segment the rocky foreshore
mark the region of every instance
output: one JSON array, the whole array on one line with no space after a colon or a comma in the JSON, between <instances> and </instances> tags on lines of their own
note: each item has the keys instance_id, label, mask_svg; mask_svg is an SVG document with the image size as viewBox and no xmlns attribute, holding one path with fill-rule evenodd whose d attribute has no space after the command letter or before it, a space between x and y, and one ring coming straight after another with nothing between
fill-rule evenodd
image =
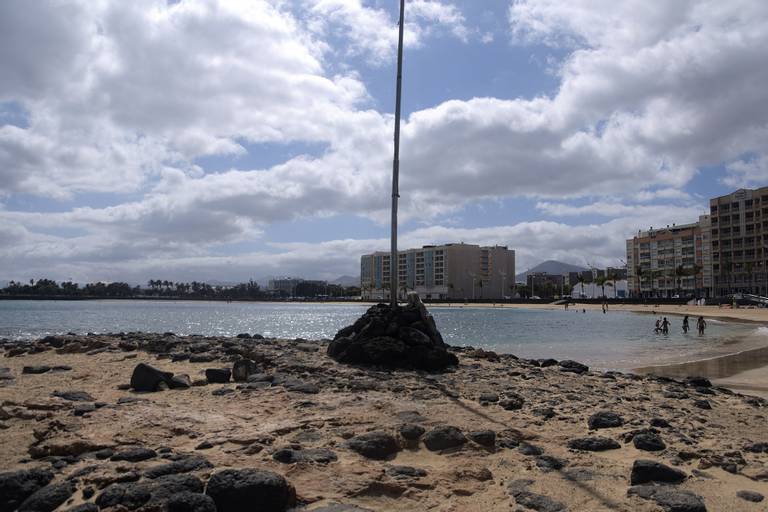
<instances>
[{"instance_id":1,"label":"rocky foreshore","mask_svg":"<svg viewBox=\"0 0 768 512\"><path fill-rule=\"evenodd\" d=\"M278 340L247 334L231 338L135 333L52 336L33 342L0 341L0 511L105 510L180 511L416 511L573 510L679 511L768 510L768 404L764 399L736 394L699 377L683 380L594 371L575 361L531 360L469 348L448 348L459 362L440 373L350 366L327 357L329 341Z\"/></svg>"}]
</instances>

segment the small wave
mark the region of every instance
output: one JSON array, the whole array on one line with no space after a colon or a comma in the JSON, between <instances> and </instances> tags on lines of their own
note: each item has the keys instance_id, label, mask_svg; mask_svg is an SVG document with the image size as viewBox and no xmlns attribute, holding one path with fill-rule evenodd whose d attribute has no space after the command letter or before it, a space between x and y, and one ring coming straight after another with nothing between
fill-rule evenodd
<instances>
[{"instance_id":1,"label":"small wave","mask_svg":"<svg viewBox=\"0 0 768 512\"><path fill-rule=\"evenodd\" d=\"M762 326L764 327L758 327L758 328L754 330L753 334L755 335L764 336L768 336L768 327Z\"/></svg>"}]
</instances>

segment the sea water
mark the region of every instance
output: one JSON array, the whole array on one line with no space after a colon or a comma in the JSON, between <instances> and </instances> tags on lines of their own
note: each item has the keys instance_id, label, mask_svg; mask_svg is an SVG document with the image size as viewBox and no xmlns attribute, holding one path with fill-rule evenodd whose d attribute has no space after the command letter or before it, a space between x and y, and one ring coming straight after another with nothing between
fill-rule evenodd
<instances>
[{"instance_id":1,"label":"sea water","mask_svg":"<svg viewBox=\"0 0 768 512\"><path fill-rule=\"evenodd\" d=\"M768 328L709 319L705 335L701 337L694 332L682 334L682 316L668 316L671 323L669 335L654 334L655 315L619 311L587 310L585 314L580 308L561 310L429 306L446 343L453 345L468 345L529 358L574 359L598 368L628 369L654 364L687 361L768 345ZM339 329L354 322L369 306L360 304L280 303L239 302L102 300L90 301L26 301L4 300L0 302L0 338L31 339L51 334L123 332L173 332L180 335L199 334L213 336L233 336L239 333L257 333L267 337L317 339L332 338ZM696 317L690 317L690 326L695 329Z\"/></svg>"}]
</instances>

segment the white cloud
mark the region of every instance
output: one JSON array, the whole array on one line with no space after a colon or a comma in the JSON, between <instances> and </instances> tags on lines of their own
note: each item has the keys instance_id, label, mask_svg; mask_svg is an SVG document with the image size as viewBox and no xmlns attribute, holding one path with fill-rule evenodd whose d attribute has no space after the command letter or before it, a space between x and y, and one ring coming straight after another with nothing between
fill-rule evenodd
<instances>
[{"instance_id":1,"label":"white cloud","mask_svg":"<svg viewBox=\"0 0 768 512\"><path fill-rule=\"evenodd\" d=\"M768 185L768 155L764 154L756 158L739 160L727 165L727 174L723 180L726 185L737 188L759 187Z\"/></svg>"},{"instance_id":2,"label":"white cloud","mask_svg":"<svg viewBox=\"0 0 768 512\"><path fill-rule=\"evenodd\" d=\"M243 151L241 141L254 143L293 140L330 142L371 115L355 111L357 104L367 99L365 88L354 74L325 76L322 59L323 47L302 31L291 14L279 10L266 2L241 2L185 1L172 5L161 1L117 2L50 3L34 20L26 20L28 4L14 1L0 3L0 48L7 49L0 57L8 79L0 80L0 99L16 100L30 112L28 128L4 126L0 134L0 193L22 192L61 197L84 191L132 191L169 164L188 171L195 156L215 154L236 154ZM29 30L4 30L16 19L22 18ZM76 8L69 24L64 23Z\"/></svg>"},{"instance_id":3,"label":"white cloud","mask_svg":"<svg viewBox=\"0 0 768 512\"><path fill-rule=\"evenodd\" d=\"M312 18L306 23L312 31L326 37L332 36L349 41L347 51L352 55L365 56L370 64L377 65L391 62L396 54L398 35L397 19L393 19L386 10L366 6L362 0L302 0ZM404 45L408 48L417 48L424 44L424 40L443 29L462 41L468 41L470 31L465 25L465 18L454 5L432 0L410 0L406 3L404 37Z\"/></svg>"},{"instance_id":4,"label":"white cloud","mask_svg":"<svg viewBox=\"0 0 768 512\"><path fill-rule=\"evenodd\" d=\"M176 280L241 280L273 274L292 274L321 278L334 278L340 275L357 273L361 254L388 249L389 239L340 239L317 243L270 243L268 249L229 256L213 255L204 251L194 251L191 246L175 247L168 243L158 248L151 239L142 244L119 242L94 236L67 239L26 233L24 240L0 249L0 263L10 270L8 279L26 279L43 275L56 279L95 280L128 280L132 282L143 282L151 277ZM579 264L589 261L597 265L616 265L624 256L624 237L637 227L633 218L619 218L602 224L574 226L556 222L527 222L483 228L458 228L439 225L403 232L400 239L400 247L418 247L426 244L462 241L466 243L507 245L516 251L518 272L549 258ZM57 254L52 260L47 254Z\"/></svg>"},{"instance_id":5,"label":"white cloud","mask_svg":"<svg viewBox=\"0 0 768 512\"><path fill-rule=\"evenodd\" d=\"M694 222L707 210L703 203L688 207L683 206L661 205L641 205L602 201L598 201L587 205L575 206L567 203L537 202L536 209L550 216L559 217L575 217L589 215L612 218L628 216L645 219L652 215L658 218L666 218L668 222L684 223Z\"/></svg>"},{"instance_id":6,"label":"white cloud","mask_svg":"<svg viewBox=\"0 0 768 512\"><path fill-rule=\"evenodd\" d=\"M387 11L353 0L217 2L210 0L111 2L24 2L13 0L0 3L0 101L18 102L29 115L25 126L0 125L0 195L26 194L69 199L90 191L135 194L130 201L105 208L82 207L57 215L0 211L4 227L0 239L13 241L0 258L3 269L47 269L54 255L63 255L62 272L129 269L135 273L180 259L179 269L228 265L241 268L270 261L316 269L319 260L303 260L298 248L224 258L212 256L218 246L259 238L271 222L317 215L360 215L386 222L391 161L392 115L372 110L363 77L344 60L350 53L380 64L393 58L397 26ZM768 181L765 151L768 132L768 73L763 49L768 46L768 4L757 0L654 2L518 0L510 8L510 28L517 41L540 41L573 49L559 67L560 86L555 94L527 99L476 98L450 101L411 114L403 123L401 194L403 217L433 222L472 201L525 196L539 199L541 212L571 218L596 213L612 220L596 226L568 226L563 223L529 223L466 231L454 226L407 233L403 243L493 239L519 249L522 258L581 257L602 251L614 259L639 222L665 224L699 207L683 189L701 167L728 163L727 186L759 185ZM243 155L248 145L310 141L323 148L320 155L298 157L267 168L208 173L194 159L202 155ZM413 48L442 32L473 43L475 35L456 6L446 2L409 0L408 44ZM323 245L323 264L355 272L357 252L372 243L346 240ZM677 206L664 212L643 203L668 200ZM587 197L595 204L576 208L564 199ZM81 234L69 237L46 234L67 228Z\"/></svg>"}]
</instances>

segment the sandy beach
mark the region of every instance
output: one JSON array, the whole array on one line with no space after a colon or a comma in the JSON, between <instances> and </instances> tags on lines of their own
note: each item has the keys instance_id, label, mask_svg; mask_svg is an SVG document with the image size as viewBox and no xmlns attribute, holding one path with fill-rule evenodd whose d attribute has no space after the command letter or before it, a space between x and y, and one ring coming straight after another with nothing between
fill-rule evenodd
<instances>
[{"instance_id":1,"label":"sandy beach","mask_svg":"<svg viewBox=\"0 0 768 512\"><path fill-rule=\"evenodd\" d=\"M183 485L199 493L219 473L229 469L269 471L285 479L295 491L297 510L399 511L600 510L652 511L681 500L696 510L765 510L742 497L768 494L768 454L764 424L768 402L712 386L704 379L689 381L590 371L574 361L528 361L471 349L455 349L460 366L443 374L363 368L339 364L325 356L325 343L129 334L118 337L103 336L57 337L41 343L4 345L0 386L1 420L0 473L32 469L51 472L52 486L67 492L57 511L80 505L106 509L165 510L138 505L129 499L168 500L161 486ZM127 385L139 362L188 377L192 387L148 393L133 392ZM228 368L245 355L253 360L257 372L242 383L208 381L206 369Z\"/></svg>"},{"instance_id":2,"label":"sandy beach","mask_svg":"<svg viewBox=\"0 0 768 512\"><path fill-rule=\"evenodd\" d=\"M608 311L627 311L632 312L665 315L677 315L704 316L710 318L743 322L752 322L768 324L768 308L742 308L732 309L728 307L708 306L636 304L609 304ZM455 302L457 303L436 304L430 305L430 308L438 307L469 308L503 308L549 310L563 309L563 305L550 303L540 304L519 304L469 303ZM591 311L601 311L602 306L598 304L575 304L571 303L570 308L584 309Z\"/></svg>"}]
</instances>

